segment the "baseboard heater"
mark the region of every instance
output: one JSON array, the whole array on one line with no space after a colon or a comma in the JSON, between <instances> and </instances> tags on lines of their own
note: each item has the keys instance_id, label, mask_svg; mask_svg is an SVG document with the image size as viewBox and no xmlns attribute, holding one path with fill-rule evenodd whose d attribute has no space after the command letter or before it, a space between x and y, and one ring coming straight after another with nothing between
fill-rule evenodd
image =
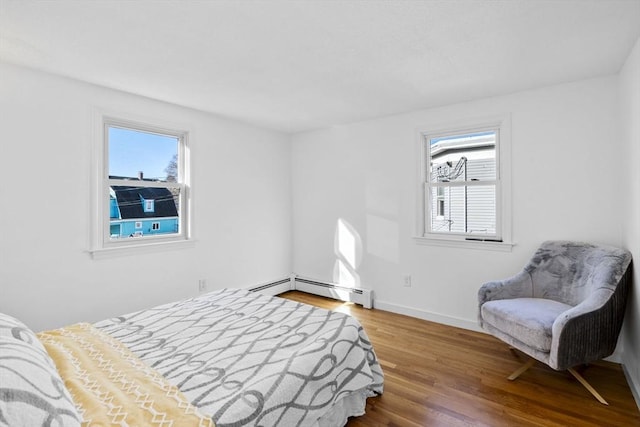
<instances>
[{"instance_id":1,"label":"baseboard heater","mask_svg":"<svg viewBox=\"0 0 640 427\"><path fill-rule=\"evenodd\" d=\"M276 295L292 290L291 284L292 282L290 277L285 279L279 280L248 288L249 291L258 292L270 295Z\"/></svg>"},{"instance_id":2,"label":"baseboard heater","mask_svg":"<svg viewBox=\"0 0 640 427\"><path fill-rule=\"evenodd\" d=\"M275 295L286 292L291 290L295 290L347 302L353 302L369 309L373 307L373 294L371 290L360 288L353 288L334 283L315 280L294 275L289 278L275 281L252 287L249 290L263 293L271 295Z\"/></svg>"}]
</instances>

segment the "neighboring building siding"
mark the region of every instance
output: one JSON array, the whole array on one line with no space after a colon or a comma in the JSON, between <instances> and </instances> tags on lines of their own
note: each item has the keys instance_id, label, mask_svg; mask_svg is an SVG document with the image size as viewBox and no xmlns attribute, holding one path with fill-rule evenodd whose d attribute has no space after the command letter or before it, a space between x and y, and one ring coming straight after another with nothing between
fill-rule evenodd
<instances>
[{"instance_id":1,"label":"neighboring building siding","mask_svg":"<svg viewBox=\"0 0 640 427\"><path fill-rule=\"evenodd\" d=\"M433 209L431 213L432 217L432 232L443 232L491 234L496 232L496 225L495 204L496 200L495 189L494 185L480 186L444 187L444 217L437 216L437 191L433 191L431 195ZM495 158L469 159L466 164L466 176L464 172L456 181L464 181L464 177L481 181L494 180L496 176L495 165ZM432 173L432 181L436 181L435 173Z\"/></svg>"},{"instance_id":2,"label":"neighboring building siding","mask_svg":"<svg viewBox=\"0 0 640 427\"><path fill-rule=\"evenodd\" d=\"M159 234L174 233L178 232L178 217L173 217L171 218L156 218L152 220L146 219L132 219L111 221L112 231L112 236L116 230L120 233L117 237L131 237L137 235L146 235ZM158 229L154 230L153 227L153 223L158 223L159 225ZM136 228L136 222L141 223L141 228ZM114 227L120 227L117 229Z\"/></svg>"},{"instance_id":3,"label":"neighboring building siding","mask_svg":"<svg viewBox=\"0 0 640 427\"><path fill-rule=\"evenodd\" d=\"M474 186L467 188L467 208L469 213L468 217L467 232L472 233L491 234L495 233L495 226L496 222L495 211L495 186Z\"/></svg>"}]
</instances>

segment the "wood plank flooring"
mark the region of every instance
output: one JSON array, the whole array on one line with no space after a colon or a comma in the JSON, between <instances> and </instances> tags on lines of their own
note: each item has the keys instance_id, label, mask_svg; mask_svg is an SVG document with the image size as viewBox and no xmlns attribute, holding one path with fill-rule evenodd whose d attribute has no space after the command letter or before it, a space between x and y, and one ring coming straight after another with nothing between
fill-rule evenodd
<instances>
[{"instance_id":1,"label":"wood plank flooring","mask_svg":"<svg viewBox=\"0 0 640 427\"><path fill-rule=\"evenodd\" d=\"M288 299L350 314L357 318L364 327L372 342L385 374L384 395L368 399L365 416L350 419L348 427L396 426L400 427L453 426L640 426L640 414L620 366L610 362L597 362L579 372L600 392L611 406L602 405L574 378L567 372L557 372L538 362L515 381L508 381L506 377L527 360L525 356L510 350L507 345L488 335L378 310L368 310L359 306L299 292L294 291L279 295Z\"/></svg>"}]
</instances>

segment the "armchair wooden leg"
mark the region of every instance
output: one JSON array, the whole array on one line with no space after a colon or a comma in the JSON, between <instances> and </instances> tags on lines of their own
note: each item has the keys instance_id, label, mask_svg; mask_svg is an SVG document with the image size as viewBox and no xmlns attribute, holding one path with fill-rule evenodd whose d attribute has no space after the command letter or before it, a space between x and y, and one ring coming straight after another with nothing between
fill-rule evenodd
<instances>
[{"instance_id":1,"label":"armchair wooden leg","mask_svg":"<svg viewBox=\"0 0 640 427\"><path fill-rule=\"evenodd\" d=\"M581 375L572 368L568 368L568 370L586 389L601 403L605 405L609 405L608 403Z\"/></svg>"},{"instance_id":2,"label":"armchair wooden leg","mask_svg":"<svg viewBox=\"0 0 640 427\"><path fill-rule=\"evenodd\" d=\"M519 376L535 364L536 360L532 358L531 358L523 365L511 374L508 378L508 380L512 381L519 377Z\"/></svg>"},{"instance_id":3,"label":"armchair wooden leg","mask_svg":"<svg viewBox=\"0 0 640 427\"><path fill-rule=\"evenodd\" d=\"M601 403L605 405L609 405L607 401L587 382L585 378L574 369L569 367L568 370L589 392ZM536 359L531 358L519 368L515 371L509 376L508 375L508 380L512 381L516 379L535 364ZM512 347L509 349L515 353L515 349Z\"/></svg>"}]
</instances>

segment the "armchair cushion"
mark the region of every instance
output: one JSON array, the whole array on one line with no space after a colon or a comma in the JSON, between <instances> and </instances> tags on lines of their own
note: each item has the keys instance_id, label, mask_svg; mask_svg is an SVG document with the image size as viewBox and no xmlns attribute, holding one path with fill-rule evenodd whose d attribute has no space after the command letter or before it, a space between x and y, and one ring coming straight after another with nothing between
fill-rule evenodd
<instances>
[{"instance_id":1,"label":"armchair cushion","mask_svg":"<svg viewBox=\"0 0 640 427\"><path fill-rule=\"evenodd\" d=\"M506 335L517 338L520 342L541 352L550 352L552 339L552 329L556 318L566 311L573 308L569 305L548 299L532 298L515 298L489 301L481 306L481 316L486 323Z\"/></svg>"}]
</instances>

